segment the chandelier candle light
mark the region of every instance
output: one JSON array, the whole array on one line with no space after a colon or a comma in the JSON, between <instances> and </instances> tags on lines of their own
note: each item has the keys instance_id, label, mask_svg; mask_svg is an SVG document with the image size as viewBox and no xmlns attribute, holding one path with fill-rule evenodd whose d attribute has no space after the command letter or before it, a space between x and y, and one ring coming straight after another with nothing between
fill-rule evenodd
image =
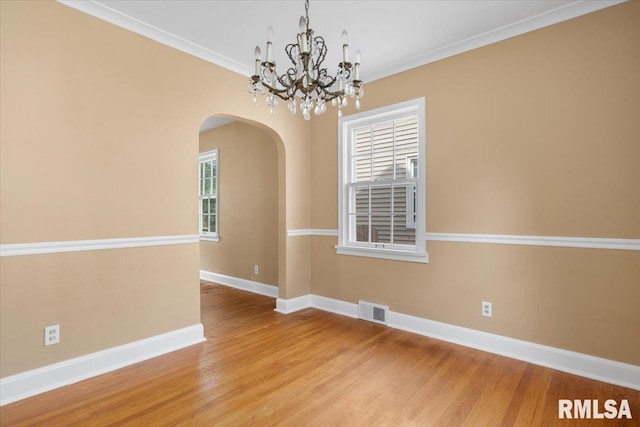
<instances>
[{"instance_id":1,"label":"chandelier candle light","mask_svg":"<svg viewBox=\"0 0 640 427\"><path fill-rule=\"evenodd\" d=\"M304 120L310 120L312 108L317 116L325 112L327 101L338 108L338 116L342 117L342 108L348 105L347 97L355 98L355 108L360 109L360 98L364 95L363 83L360 79L360 51L356 53L353 64L349 62L348 51L348 36L346 31L342 32L343 56L335 77L330 75L322 65L328 51L322 36L314 36L314 32L309 26L309 1L305 0L305 16L300 17L297 43L288 44L285 48L285 52L293 65L282 75L277 74L275 61L273 59L273 28L268 27L265 60L262 62L262 53L258 45L255 49L255 66L248 90L253 96L253 100L257 105L257 94L268 93L266 101L273 116L280 99L288 102L288 109L295 115L299 104Z\"/></svg>"}]
</instances>

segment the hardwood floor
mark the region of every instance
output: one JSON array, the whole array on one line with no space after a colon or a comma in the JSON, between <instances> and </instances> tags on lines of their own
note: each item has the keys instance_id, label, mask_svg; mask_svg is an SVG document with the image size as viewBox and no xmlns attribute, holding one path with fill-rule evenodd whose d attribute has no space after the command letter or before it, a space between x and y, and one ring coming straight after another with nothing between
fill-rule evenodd
<instances>
[{"instance_id":1,"label":"hardwood floor","mask_svg":"<svg viewBox=\"0 0 640 427\"><path fill-rule=\"evenodd\" d=\"M205 328L206 342L15 403L0 408L0 425L5 426L107 426L242 426L247 425L336 426L467 426L640 425L640 392L579 377L496 355L313 309L285 315L274 312L274 299L203 282L201 289L202 319ZM628 399L633 420L558 420L558 399L599 399L601 409L605 399Z\"/></svg>"}]
</instances>

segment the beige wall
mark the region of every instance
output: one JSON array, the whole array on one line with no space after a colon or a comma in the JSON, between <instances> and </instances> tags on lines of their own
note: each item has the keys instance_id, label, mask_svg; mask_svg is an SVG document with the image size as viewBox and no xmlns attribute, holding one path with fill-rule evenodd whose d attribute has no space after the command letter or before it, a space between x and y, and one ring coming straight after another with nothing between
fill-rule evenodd
<instances>
[{"instance_id":1,"label":"beige wall","mask_svg":"<svg viewBox=\"0 0 640 427\"><path fill-rule=\"evenodd\" d=\"M0 330L2 337L2 369L5 376L179 329L200 323L198 281L197 245L183 245L10 257L2 257L2 309L0 313ZM60 324L61 344L43 347L43 326Z\"/></svg>"},{"instance_id":2,"label":"beige wall","mask_svg":"<svg viewBox=\"0 0 640 427\"><path fill-rule=\"evenodd\" d=\"M286 229L337 228L336 119L332 111L309 124L281 110L271 118L266 108L255 108L246 92L246 78L53 2L0 1L0 240L2 244L197 234L197 182L198 125L212 113L238 117L265 130L275 143L278 161L278 281L280 298L291 298L312 293L353 302L360 298L388 304L396 311L640 365L638 348L640 256L637 252L430 242L430 264L423 265L335 255L335 237L286 237ZM630 2L369 84L363 107L372 108L420 96L427 97L427 231L638 238L640 234L640 90L639 75L640 3ZM0 258L0 377L199 323L198 244ZM58 346L42 347L43 327L60 323L62 341ZM480 299L494 301L494 318L480 318Z\"/></svg>"},{"instance_id":3,"label":"beige wall","mask_svg":"<svg viewBox=\"0 0 640 427\"><path fill-rule=\"evenodd\" d=\"M309 258L289 263L286 228L309 228L310 215L309 174L309 124L282 111L271 118L266 108L255 108L246 90L247 78L200 60L52 1L1 1L0 6L0 135L0 240L4 244L179 235L197 235L197 191L198 129L203 120L214 113L243 118L267 131L276 143L279 166L278 189L279 293L284 298L310 293ZM171 246L0 258L0 373L2 377L199 323L198 243ZM44 326L61 324L61 344L46 347L42 346ZM310 239L304 237L303 244L309 247Z\"/></svg>"},{"instance_id":4,"label":"beige wall","mask_svg":"<svg viewBox=\"0 0 640 427\"><path fill-rule=\"evenodd\" d=\"M278 285L278 159L276 145L272 137L262 130L254 126L237 121L200 134L200 153L218 148L219 198L219 232L220 238L218 242L200 241L200 266L202 270L273 285ZM254 265L259 265L259 273L254 275Z\"/></svg>"},{"instance_id":5,"label":"beige wall","mask_svg":"<svg viewBox=\"0 0 640 427\"><path fill-rule=\"evenodd\" d=\"M640 239L640 2L629 2L367 84L363 107L369 109L422 96L426 97L427 157L427 232L441 232L623 238ZM640 252L631 251L429 242L429 265L377 260L335 254L336 238L314 236L312 246L312 293L352 302L362 299L390 305L390 310L534 342L640 365L640 309ZM325 115L312 123L312 228L337 229L337 131L335 118ZM493 302L493 318L483 318L480 314L481 300Z\"/></svg>"}]
</instances>

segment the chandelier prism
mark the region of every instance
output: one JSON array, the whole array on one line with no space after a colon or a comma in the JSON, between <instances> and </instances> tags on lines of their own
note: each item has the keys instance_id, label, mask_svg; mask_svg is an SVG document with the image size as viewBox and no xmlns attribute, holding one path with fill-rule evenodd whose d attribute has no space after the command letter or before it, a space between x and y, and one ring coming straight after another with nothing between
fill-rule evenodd
<instances>
[{"instance_id":1,"label":"chandelier prism","mask_svg":"<svg viewBox=\"0 0 640 427\"><path fill-rule=\"evenodd\" d=\"M324 114L328 102L338 107L338 116L342 117L342 108L348 106L348 97L355 98L355 108L360 109L360 99L364 95L363 83L360 79L360 51L356 53L353 63L349 62L347 31L342 32L343 54L336 75L332 77L323 65L328 50L323 37L314 35L313 31L309 26L309 0L305 0L305 16L300 17L297 42L286 45L285 51L292 65L284 73L279 76L272 56L273 44L273 30L270 26L267 31L266 53L263 61L259 45L255 49L255 62L254 73L251 77L248 90L257 105L257 94L267 94L266 101L273 116L280 99L287 102L289 111L294 114L300 109L305 120L310 120L312 109L316 115Z\"/></svg>"}]
</instances>

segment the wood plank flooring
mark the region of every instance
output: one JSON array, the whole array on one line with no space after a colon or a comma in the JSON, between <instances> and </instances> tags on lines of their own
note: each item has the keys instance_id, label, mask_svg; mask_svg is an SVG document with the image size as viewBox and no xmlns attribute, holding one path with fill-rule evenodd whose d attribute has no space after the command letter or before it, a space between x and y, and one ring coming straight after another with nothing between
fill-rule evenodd
<instances>
[{"instance_id":1,"label":"wood plank flooring","mask_svg":"<svg viewBox=\"0 0 640 427\"><path fill-rule=\"evenodd\" d=\"M525 426L640 425L640 392L571 375L519 361L313 309L285 315L274 312L274 299L204 282L201 287L202 321L205 328L206 342L15 403L0 408L0 426L248 426ZM559 399L598 399L602 403L607 399L629 399L633 420L558 420L558 403Z\"/></svg>"}]
</instances>

